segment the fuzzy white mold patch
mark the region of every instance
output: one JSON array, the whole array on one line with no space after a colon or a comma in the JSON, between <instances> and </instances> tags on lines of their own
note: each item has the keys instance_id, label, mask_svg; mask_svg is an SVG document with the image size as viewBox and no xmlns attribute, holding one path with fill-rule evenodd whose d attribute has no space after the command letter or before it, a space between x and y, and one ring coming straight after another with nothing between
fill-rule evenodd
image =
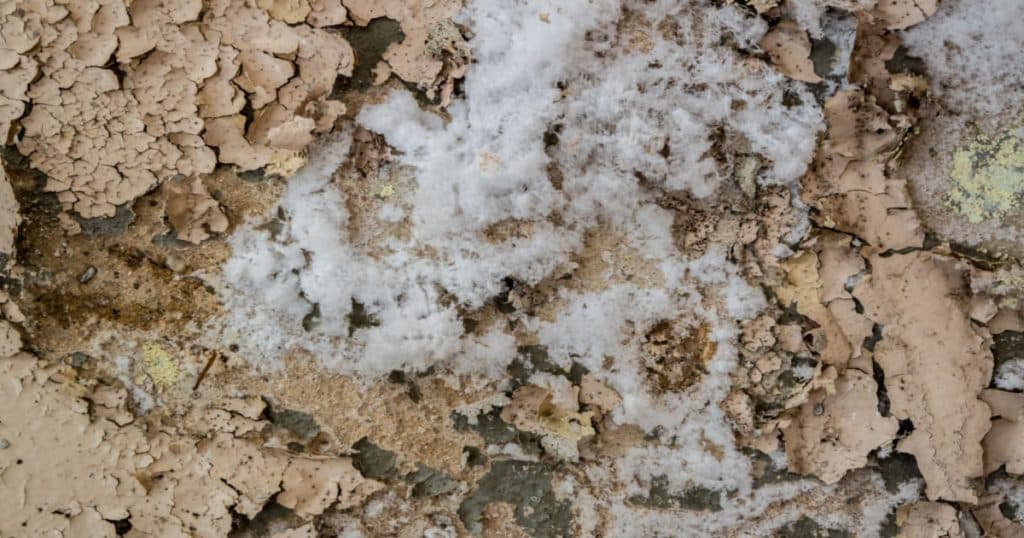
<instances>
[{"instance_id":1,"label":"fuzzy white mold patch","mask_svg":"<svg viewBox=\"0 0 1024 538\"><path fill-rule=\"evenodd\" d=\"M755 50L766 29L764 23L733 7L718 8L704 2L643 4L642 16L629 14L633 3L607 0L599 2L471 3L461 17L476 35L470 43L476 61L467 73L464 98L449 106L449 121L420 109L410 94L397 91L383 104L365 109L357 120L401 152L400 165L414 173L414 186L390 199L382 221L403 221L408 232L379 239L374 251L355 245L347 196L330 177L348 156L348 140L341 139L313 153L310 165L293 179L279 209L288 217L275 237L253 227L234 236L235 257L225 266L234 329L261 364L270 364L292 347L306 347L335 369L376 375L398 368L421 369L445 360L460 370L495 371L512 358L512 337L496 330L479 337L465 335L458 309L478 309L501 291L507 278L532 286L571 264L571 256L582 248L585 232L599 228L618 234L642 258L660 267L664 277L639 293L662 296L663 311L678 312L684 301L676 291L697 285L686 273L687 256L672 243L672 214L654 202L667 193L709 198L731 177L738 155L757 154L765 164L757 177L764 184L792 184L804 170L813 150L821 113L805 90L739 50ZM734 282L723 301L741 312L747 299L760 299ZM642 325L660 316L647 306L636 314L616 313L608 323L619 324L629 315ZM703 276L726 284L735 279L716 267ZM558 132L559 144L545 147L545 133ZM373 320L371 326L352 324L353 315ZM590 326L591 332L614 332L614 326ZM303 319L317 321L309 332L302 331ZM552 167L561 170L560 182L549 177ZM783 94L800 96L795 105Z\"/></svg>"}]
</instances>

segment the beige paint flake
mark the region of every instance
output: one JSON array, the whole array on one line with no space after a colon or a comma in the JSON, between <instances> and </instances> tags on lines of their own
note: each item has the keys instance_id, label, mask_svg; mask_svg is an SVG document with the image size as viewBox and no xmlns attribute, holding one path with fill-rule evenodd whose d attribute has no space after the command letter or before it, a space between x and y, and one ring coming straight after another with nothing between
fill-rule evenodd
<instances>
[{"instance_id":1,"label":"beige paint flake","mask_svg":"<svg viewBox=\"0 0 1024 538\"><path fill-rule=\"evenodd\" d=\"M6 271L13 262L17 232L20 222L19 207L10 183L2 167L0 167L0 256L5 257L5 260L0 260L0 272Z\"/></svg>"},{"instance_id":2,"label":"beige paint flake","mask_svg":"<svg viewBox=\"0 0 1024 538\"><path fill-rule=\"evenodd\" d=\"M898 146L901 133L890 124L887 113L859 90L843 90L829 98L824 106L828 130L811 170L802 182L802 198L808 203L820 209L819 223L825 227L852 233L879 251L922 246L924 234L915 211L911 207L905 180L886 178L886 163Z\"/></svg>"},{"instance_id":3,"label":"beige paint flake","mask_svg":"<svg viewBox=\"0 0 1024 538\"><path fill-rule=\"evenodd\" d=\"M880 416L878 412L877 385L870 375L855 369L849 369L836 380L834 393L816 390L799 409L794 420L783 432L788 464L790 471L805 474L814 474L826 483L834 483L840 480L846 472L865 466L869 452L892 441L895 437L899 426L896 418Z\"/></svg>"},{"instance_id":4,"label":"beige paint flake","mask_svg":"<svg viewBox=\"0 0 1024 538\"><path fill-rule=\"evenodd\" d=\"M21 337L14 325L0 318L0 357L5 357L12 356L19 352L22 348L22 342Z\"/></svg>"},{"instance_id":5,"label":"beige paint flake","mask_svg":"<svg viewBox=\"0 0 1024 538\"><path fill-rule=\"evenodd\" d=\"M962 538L964 534L959 524L956 507L943 503L922 501L899 507L896 512L896 522L900 529L900 538Z\"/></svg>"},{"instance_id":6,"label":"beige paint flake","mask_svg":"<svg viewBox=\"0 0 1024 538\"><path fill-rule=\"evenodd\" d=\"M348 20L347 11L341 0L310 0L310 12L307 16L307 22L313 26L319 28L330 26L340 25Z\"/></svg>"},{"instance_id":7,"label":"beige paint flake","mask_svg":"<svg viewBox=\"0 0 1024 538\"><path fill-rule=\"evenodd\" d=\"M4 33L0 56L0 132L6 140L16 125L23 130L17 149L29 158L30 164L47 175L47 191L56 192L63 205L87 218L114 216L116 206L132 201L172 176L211 173L218 161L250 170L289 158L312 141L315 133L328 132L346 108L328 97L336 77L350 75L355 61L351 48L337 33L306 25L305 18L314 14L307 0L261 0L260 6L240 0L155 2L103 0L95 4L71 3L64 7L39 2L25 3L22 9L2 8ZM319 22L332 24L345 9L323 0L317 3ZM248 101L256 117L253 129L241 134L236 119ZM123 79L105 65L115 59Z\"/></svg>"},{"instance_id":8,"label":"beige paint flake","mask_svg":"<svg viewBox=\"0 0 1024 538\"><path fill-rule=\"evenodd\" d=\"M1024 394L992 389L986 389L980 397L991 409L992 422L991 427L983 440L985 474L991 473L1002 466L1012 475L1024 475Z\"/></svg>"},{"instance_id":9,"label":"beige paint flake","mask_svg":"<svg viewBox=\"0 0 1024 538\"><path fill-rule=\"evenodd\" d=\"M446 100L444 95L450 96L454 80L462 77L469 62L469 48L450 18L456 14L462 5L461 0L349 0L344 3L356 25L365 26L374 18L385 17L398 21L405 36L401 42L390 44L384 53L382 61L387 63L390 72L402 79L423 89L429 98L434 99L440 91L443 104Z\"/></svg>"},{"instance_id":10,"label":"beige paint flake","mask_svg":"<svg viewBox=\"0 0 1024 538\"><path fill-rule=\"evenodd\" d=\"M979 499L976 506L972 511L986 537L999 538L1015 538L1024 535L1024 525L1007 518L1002 512L999 506L1004 499L1003 494L991 494Z\"/></svg>"},{"instance_id":11,"label":"beige paint flake","mask_svg":"<svg viewBox=\"0 0 1024 538\"><path fill-rule=\"evenodd\" d=\"M872 257L867 260L873 271L854 290L854 295L863 305L866 316L883 327L883 337L875 346L874 357L884 372L893 416L911 420L915 430L897 445L898 450L914 455L927 484L928 499L973 502L977 500L972 481L983 474L982 439L989 430L989 408L979 397L991 378L993 358L985 339L972 327L968 314L969 306L963 298L970 295L964 288L965 268L953 259L925 252Z\"/></svg>"},{"instance_id":12,"label":"beige paint flake","mask_svg":"<svg viewBox=\"0 0 1024 538\"><path fill-rule=\"evenodd\" d=\"M622 400L618 393L596 378L591 374L585 374L581 380L579 388L579 400L581 404L592 406L597 409L602 413L609 412L621 404Z\"/></svg>"},{"instance_id":13,"label":"beige paint flake","mask_svg":"<svg viewBox=\"0 0 1024 538\"><path fill-rule=\"evenodd\" d=\"M0 361L0 434L6 445L0 452L0 480L9 494L0 496L0 534L7 536L115 536L113 521L131 517L132 529L127 536L226 536L231 528L231 508L253 518L274 494L303 517L309 517L338 502L342 509L357 505L381 486L356 473L348 458L310 458L259 445L255 439L240 439L210 423L200 432L186 433L159 421L117 421L116 417L124 413L127 397L125 389L82 384L70 367L47 365L24 353ZM253 416L254 404L244 401L222 402L224 406ZM325 472L307 480L311 469ZM84 398L94 401L92 409Z\"/></svg>"},{"instance_id":14,"label":"beige paint flake","mask_svg":"<svg viewBox=\"0 0 1024 538\"><path fill-rule=\"evenodd\" d=\"M813 250L806 250L784 261L782 265L787 271L786 284L775 289L783 308L795 303L798 312L816 322L819 328L812 330L814 352L818 352L824 364L844 369L853 354L847 335L829 310L827 304L823 302L824 285L819 270L819 257Z\"/></svg>"},{"instance_id":15,"label":"beige paint flake","mask_svg":"<svg viewBox=\"0 0 1024 538\"><path fill-rule=\"evenodd\" d=\"M500 416L506 422L514 426L519 430L543 435L541 441L546 450L562 459L574 461L579 459L577 443L583 439L594 435L595 431L592 425L593 411L580 412L578 408L579 389L573 386L569 394L557 394L546 388L533 385L526 385L514 391L510 403L502 409Z\"/></svg>"},{"instance_id":16,"label":"beige paint flake","mask_svg":"<svg viewBox=\"0 0 1024 538\"><path fill-rule=\"evenodd\" d=\"M938 0L878 0L871 14L883 23L888 30L901 30L922 22L936 12L938 5Z\"/></svg>"},{"instance_id":17,"label":"beige paint flake","mask_svg":"<svg viewBox=\"0 0 1024 538\"><path fill-rule=\"evenodd\" d=\"M383 485L363 478L348 459L330 459L294 458L283 473L281 491L277 498L278 504L291 509L301 518L306 519L321 513L337 501L342 509L350 508L367 496L380 489Z\"/></svg>"},{"instance_id":18,"label":"beige paint flake","mask_svg":"<svg viewBox=\"0 0 1024 538\"><path fill-rule=\"evenodd\" d=\"M257 0L256 5L261 8L266 10L269 14L273 18L289 24L296 24L304 21L311 11L311 7L308 0Z\"/></svg>"},{"instance_id":19,"label":"beige paint flake","mask_svg":"<svg viewBox=\"0 0 1024 538\"><path fill-rule=\"evenodd\" d=\"M768 55L773 66L781 73L795 80L811 83L817 83L823 80L815 73L813 63L810 57L811 45L808 35L798 24L790 20L783 20L769 31L760 41L760 46Z\"/></svg>"},{"instance_id":20,"label":"beige paint flake","mask_svg":"<svg viewBox=\"0 0 1024 538\"><path fill-rule=\"evenodd\" d=\"M178 239L197 244L209 238L212 233L224 233L228 227L228 220L217 201L210 195L202 181L197 175L189 179L168 181L163 187L166 197L166 210L167 218L175 232Z\"/></svg>"}]
</instances>

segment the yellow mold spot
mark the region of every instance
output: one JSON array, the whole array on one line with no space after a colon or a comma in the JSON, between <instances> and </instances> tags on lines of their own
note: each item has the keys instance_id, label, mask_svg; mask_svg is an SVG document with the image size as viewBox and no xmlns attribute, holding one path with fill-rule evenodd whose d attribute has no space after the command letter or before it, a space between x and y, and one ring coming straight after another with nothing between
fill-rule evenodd
<instances>
[{"instance_id":1,"label":"yellow mold spot","mask_svg":"<svg viewBox=\"0 0 1024 538\"><path fill-rule=\"evenodd\" d=\"M976 224L988 219L1000 218L1018 207L1020 199L1024 192L1024 128L1004 133L995 139L983 134L967 145L957 149L954 155L951 176L953 184L948 193L947 205L964 215L970 222Z\"/></svg>"},{"instance_id":2,"label":"yellow mold spot","mask_svg":"<svg viewBox=\"0 0 1024 538\"><path fill-rule=\"evenodd\" d=\"M176 384L180 377L180 372L177 364L168 352L163 349L160 345L154 342L147 342L142 345L143 350L142 361L146 373L156 386L170 386Z\"/></svg>"},{"instance_id":3,"label":"yellow mold spot","mask_svg":"<svg viewBox=\"0 0 1024 538\"><path fill-rule=\"evenodd\" d=\"M396 191L394 186L389 182L381 187L379 191L376 193L379 198L386 199L394 195Z\"/></svg>"}]
</instances>

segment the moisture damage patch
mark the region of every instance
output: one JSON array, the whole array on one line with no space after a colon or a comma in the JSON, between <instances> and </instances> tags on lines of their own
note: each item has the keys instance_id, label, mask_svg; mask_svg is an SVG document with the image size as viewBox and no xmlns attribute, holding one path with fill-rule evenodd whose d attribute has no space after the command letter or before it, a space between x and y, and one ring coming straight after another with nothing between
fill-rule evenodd
<instances>
[{"instance_id":1,"label":"moisture damage patch","mask_svg":"<svg viewBox=\"0 0 1024 538\"><path fill-rule=\"evenodd\" d=\"M1015 536L1024 534L1024 354L1024 275L1011 244L1019 212L1024 144L1016 107L1019 85L1003 67L1019 55L1018 3L886 1L526 0L521 2L364 0L48 1L0 5L0 124L5 174L0 175L0 391L11 404L0 410L0 480L20 493L0 496L0 533L106 537L188 534L245 538L526 536ZM938 207L975 236L931 225ZM922 172L921 155L934 147L940 176Z\"/></svg>"}]
</instances>

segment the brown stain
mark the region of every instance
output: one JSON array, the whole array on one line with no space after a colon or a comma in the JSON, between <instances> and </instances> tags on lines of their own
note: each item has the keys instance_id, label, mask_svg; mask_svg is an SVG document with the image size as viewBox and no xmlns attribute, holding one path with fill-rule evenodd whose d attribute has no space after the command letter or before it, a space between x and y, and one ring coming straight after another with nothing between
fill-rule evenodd
<instances>
[{"instance_id":1,"label":"brown stain","mask_svg":"<svg viewBox=\"0 0 1024 538\"><path fill-rule=\"evenodd\" d=\"M706 371L706 366L714 356L717 349L717 343L709 339L710 327L704 323L691 330L684 336L678 335L670 321L662 321L648 332L641 347L649 382L655 390L660 393L684 391L698 382Z\"/></svg>"},{"instance_id":2,"label":"brown stain","mask_svg":"<svg viewBox=\"0 0 1024 538\"><path fill-rule=\"evenodd\" d=\"M467 446L483 447L485 442L474 433L463 433L455 430L451 417L456 408L493 393L484 388L479 390L453 387L436 378L417 378L421 395L418 402L412 400L405 385L386 381L364 382L352 377L329 372L320 367L314 357L296 353L287 359L284 372L268 376L254 376L249 369L220 370L215 366L202 384L223 392L240 391L250 394L272 395L276 405L314 415L322 428L333 436L340 450L345 450L364 437L379 447L397 453L397 463L403 473L414 470L416 462L442 470L461 480L476 476L480 472L462 463L463 448Z\"/></svg>"},{"instance_id":3,"label":"brown stain","mask_svg":"<svg viewBox=\"0 0 1024 538\"><path fill-rule=\"evenodd\" d=\"M13 169L11 173L26 222L18 239L19 264L25 268L20 285L20 305L30 321L26 326L34 346L40 353L59 356L88 347L89 340L102 330L116 332L122 329L153 332L161 337L184 344L193 339L196 330L221 312L218 297L201 276L193 276L192 272L218 274L222 263L232 255L223 235L193 246L156 241L170 232L164 212L166 194L159 188L139 198L131 207L135 218L123 233L112 235L66 234L58 219L60 209L53 194L42 193L37 174L27 169ZM273 206L283 191L285 182L278 179L267 179L257 183L245 182L228 169L203 177L204 183L225 210L231 223L228 233L248 219L259 221ZM186 269L179 274L169 268L168 257L182 261ZM98 268L95 276L84 284L78 278L88 267Z\"/></svg>"}]
</instances>

